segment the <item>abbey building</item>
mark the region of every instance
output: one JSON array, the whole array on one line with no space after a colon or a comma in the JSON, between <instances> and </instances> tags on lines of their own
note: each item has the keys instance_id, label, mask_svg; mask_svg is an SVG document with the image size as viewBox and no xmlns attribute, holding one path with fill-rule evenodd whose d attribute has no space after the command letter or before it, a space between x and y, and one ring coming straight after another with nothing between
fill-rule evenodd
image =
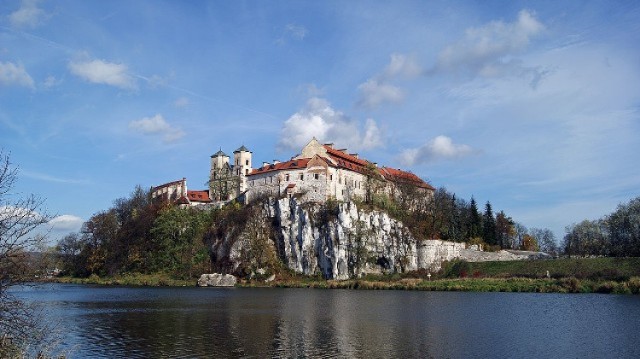
<instances>
[{"instance_id":1,"label":"abbey building","mask_svg":"<svg viewBox=\"0 0 640 359\"><path fill-rule=\"evenodd\" d=\"M343 149L337 149L331 144L322 144L314 138L302 149L301 153L286 161L263 162L261 166L252 167L252 152L243 145L233 152L233 160L221 150L211 156L208 190L195 191L187 190L186 179L168 183L152 188L152 198L175 202L182 205L198 206L203 205L222 205L234 199L245 203L262 196L296 196L304 201L323 202L329 199L344 201L358 198L363 199L375 195L387 195L395 198L403 188L410 188L430 196L434 193L434 188L414 174L398 169L379 166Z\"/></svg>"}]
</instances>

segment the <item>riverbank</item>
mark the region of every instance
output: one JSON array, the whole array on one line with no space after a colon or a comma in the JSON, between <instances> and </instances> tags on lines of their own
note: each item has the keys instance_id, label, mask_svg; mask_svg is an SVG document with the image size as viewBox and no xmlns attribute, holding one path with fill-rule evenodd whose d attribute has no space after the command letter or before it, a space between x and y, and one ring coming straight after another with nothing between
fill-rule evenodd
<instances>
[{"instance_id":1,"label":"riverbank","mask_svg":"<svg viewBox=\"0 0 640 359\"><path fill-rule=\"evenodd\" d=\"M242 287L305 288L338 289L391 290L453 291L486 292L526 292L549 293L603 293L626 294L640 294L640 277L634 277L627 281L605 281L583 280L572 278L550 279L515 278L468 278L429 280L414 278L406 278L395 281L379 281L368 279L362 279L341 281L325 280L306 280L298 281L294 280L280 281L265 283L253 281L241 281L237 286Z\"/></svg>"},{"instance_id":2,"label":"riverbank","mask_svg":"<svg viewBox=\"0 0 640 359\"><path fill-rule=\"evenodd\" d=\"M71 284L90 284L97 285L120 286L144 286L155 287L166 286L175 287L194 286L196 281L196 280L175 279L165 274L146 274L133 273L129 274L126 274L114 276L100 277L95 274L85 278L65 276L51 278L46 281Z\"/></svg>"},{"instance_id":3,"label":"riverbank","mask_svg":"<svg viewBox=\"0 0 640 359\"><path fill-rule=\"evenodd\" d=\"M475 262L453 261L444 265L442 271L430 275L424 271L385 275L371 275L356 279L341 281L323 279L319 277L302 276L287 272L277 275L273 281L239 279L237 287L306 288L339 289L402 290L494 292L584 293L599 293L640 294L640 258L561 258L563 259L501 262ZM109 277L101 277L94 275L86 278L58 277L51 280L62 283L133 286L172 286L177 287L194 286L197 279L176 279L164 274L139 274L133 273Z\"/></svg>"}]
</instances>

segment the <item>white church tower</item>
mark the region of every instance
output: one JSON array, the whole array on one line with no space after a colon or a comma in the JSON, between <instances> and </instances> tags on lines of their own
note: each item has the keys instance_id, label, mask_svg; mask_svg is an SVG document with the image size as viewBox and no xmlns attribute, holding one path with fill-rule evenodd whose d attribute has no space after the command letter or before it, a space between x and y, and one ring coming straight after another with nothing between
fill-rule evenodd
<instances>
[{"instance_id":1,"label":"white church tower","mask_svg":"<svg viewBox=\"0 0 640 359\"><path fill-rule=\"evenodd\" d=\"M240 178L239 189L239 193L244 192L247 188L246 176L250 174L252 170L252 166L251 162L252 158L252 152L247 149L243 144L241 147L234 151L234 164L233 171L234 169L234 174Z\"/></svg>"}]
</instances>

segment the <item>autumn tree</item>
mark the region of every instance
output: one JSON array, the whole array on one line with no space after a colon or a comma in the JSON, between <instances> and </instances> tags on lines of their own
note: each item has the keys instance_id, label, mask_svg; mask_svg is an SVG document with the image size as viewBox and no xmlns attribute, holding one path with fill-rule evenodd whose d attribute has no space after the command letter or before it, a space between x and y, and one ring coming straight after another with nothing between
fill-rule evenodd
<instances>
[{"instance_id":1,"label":"autumn tree","mask_svg":"<svg viewBox=\"0 0 640 359\"><path fill-rule=\"evenodd\" d=\"M555 235L550 229L546 228L532 228L528 231L530 235L535 238L539 246L539 250L546 253L554 255L558 254L558 246L555 240Z\"/></svg>"},{"instance_id":2,"label":"autumn tree","mask_svg":"<svg viewBox=\"0 0 640 359\"><path fill-rule=\"evenodd\" d=\"M496 216L496 241L498 245L502 248L514 248L512 242L515 235L514 221L509 217L501 210Z\"/></svg>"}]
</instances>

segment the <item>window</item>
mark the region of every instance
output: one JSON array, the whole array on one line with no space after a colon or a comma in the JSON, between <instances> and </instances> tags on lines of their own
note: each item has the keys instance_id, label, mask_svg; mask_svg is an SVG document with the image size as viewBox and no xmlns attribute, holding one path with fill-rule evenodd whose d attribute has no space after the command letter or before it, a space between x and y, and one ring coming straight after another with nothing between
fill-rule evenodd
<instances>
[{"instance_id":1,"label":"window","mask_svg":"<svg viewBox=\"0 0 640 359\"><path fill-rule=\"evenodd\" d=\"M248 167L249 163L249 160L246 160L245 162L245 166L246 164Z\"/></svg>"},{"instance_id":2,"label":"window","mask_svg":"<svg viewBox=\"0 0 640 359\"><path fill-rule=\"evenodd\" d=\"M250 174L249 173L249 169L246 169L245 172L246 175Z\"/></svg>"},{"instance_id":3,"label":"window","mask_svg":"<svg viewBox=\"0 0 640 359\"><path fill-rule=\"evenodd\" d=\"M331 173L330 177L330 181L334 180L333 179L333 175Z\"/></svg>"},{"instance_id":4,"label":"window","mask_svg":"<svg viewBox=\"0 0 640 359\"><path fill-rule=\"evenodd\" d=\"M289 181L290 180L290 176L291 175L287 174L285 176L285 181Z\"/></svg>"},{"instance_id":5,"label":"window","mask_svg":"<svg viewBox=\"0 0 640 359\"><path fill-rule=\"evenodd\" d=\"M319 179L319 174L315 173L317 174L314 174L314 179L317 180Z\"/></svg>"},{"instance_id":6,"label":"window","mask_svg":"<svg viewBox=\"0 0 640 359\"><path fill-rule=\"evenodd\" d=\"M299 178L300 180L304 180L304 174L301 173L299 176Z\"/></svg>"}]
</instances>

